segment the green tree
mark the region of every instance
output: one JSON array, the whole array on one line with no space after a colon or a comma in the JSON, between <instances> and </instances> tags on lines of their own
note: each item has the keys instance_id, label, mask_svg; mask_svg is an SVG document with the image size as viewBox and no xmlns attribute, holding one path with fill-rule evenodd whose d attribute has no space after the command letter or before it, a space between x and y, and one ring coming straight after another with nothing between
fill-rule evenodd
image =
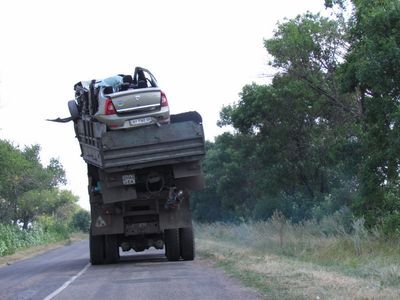
<instances>
[{"instance_id":1,"label":"green tree","mask_svg":"<svg viewBox=\"0 0 400 300\"><path fill-rule=\"evenodd\" d=\"M390 195L393 189L399 191L400 142L398 138L400 133L400 108L399 104L400 90L400 2L396 0L352 0L353 12L350 20L349 51L341 68L340 73L344 90L348 92L356 92L361 109L363 133L360 137L363 145L362 158L363 163L360 172L361 194L355 206L359 214L366 214L368 223L374 223L376 219L400 208L399 200L392 202ZM333 1L337 4L343 4L343 1Z\"/></svg>"},{"instance_id":2,"label":"green tree","mask_svg":"<svg viewBox=\"0 0 400 300\"><path fill-rule=\"evenodd\" d=\"M254 172L257 166L252 166L254 160L250 158L252 145L251 137L243 135L234 135L226 133L216 138L214 143L207 142L207 156L203 164L206 188L200 192L193 193L192 198L192 206L195 218L201 221L213 221L217 220L232 221L241 218L247 218L251 217L257 197L253 193L257 191L253 187L254 180L252 180Z\"/></svg>"},{"instance_id":3,"label":"green tree","mask_svg":"<svg viewBox=\"0 0 400 300\"><path fill-rule=\"evenodd\" d=\"M12 220L16 221L14 217L17 211L17 197L22 194L24 190L23 187L24 175L29 167L29 162L25 159L20 150L8 141L0 140L0 197L1 201L0 218L1 216L0 222L4 222L8 223Z\"/></svg>"},{"instance_id":4,"label":"green tree","mask_svg":"<svg viewBox=\"0 0 400 300\"><path fill-rule=\"evenodd\" d=\"M0 140L0 222L7 223L13 222L15 224L19 222L26 228L37 217L44 214L60 214L57 210L64 206L70 206L64 211L71 211L71 217L74 211L71 209L76 206L77 197L68 192L59 190L58 187L66 183L64 169L57 159L52 158L48 166L44 167L40 161L40 145L34 145L26 147L22 150L8 141Z\"/></svg>"},{"instance_id":5,"label":"green tree","mask_svg":"<svg viewBox=\"0 0 400 300\"><path fill-rule=\"evenodd\" d=\"M44 215L54 216L55 220L67 222L68 223L72 218L74 214L78 209L77 200L78 202L78 197L73 195L70 191L54 189L49 190L29 190L20 196L17 201L17 213L16 218L23 224L23 228L27 229L28 225L32 223L37 217Z\"/></svg>"},{"instance_id":6,"label":"green tree","mask_svg":"<svg viewBox=\"0 0 400 300\"><path fill-rule=\"evenodd\" d=\"M87 233L89 232L91 218L90 217L90 213L87 211L83 209L79 209L73 216L71 222L71 227L75 230L81 231Z\"/></svg>"},{"instance_id":7,"label":"green tree","mask_svg":"<svg viewBox=\"0 0 400 300\"><path fill-rule=\"evenodd\" d=\"M400 184L399 180L400 160L400 141L398 137L400 133L400 2L396 0L326 0L326 6L335 9L331 19L308 13L278 24L273 37L265 41L265 46L272 58L270 64L278 70L270 85L249 84L243 88L239 101L222 109L219 126L230 125L235 129L234 134L225 134L217 138L210 148L204 164L209 184L206 193L196 195L196 207L206 211L207 203L217 204L219 217L229 212L236 216L264 218L270 216L276 208L295 220L310 217L315 211L328 213L337 210L342 206L350 206L360 215L365 215L367 222L372 225L383 219L389 224L397 224L400 207ZM207 197L207 201L201 202L201 196Z\"/></svg>"},{"instance_id":8,"label":"green tree","mask_svg":"<svg viewBox=\"0 0 400 300\"><path fill-rule=\"evenodd\" d=\"M343 59L345 42L342 23L315 15L307 14L279 25L272 39L264 41L269 53L273 55L272 65L281 71L274 78L271 85L263 86L253 84L244 87L241 96L241 100L236 104L224 107L221 113L220 125L232 125L239 133L254 136L253 156L261 167L257 172L258 176L253 176L256 181L257 213L270 216L276 208L298 220L310 216L312 208L319 205L328 196L334 195L335 208L349 204L358 180L357 175L359 160L357 154L360 150L358 135L360 130L356 98L350 93L342 93L339 87L337 72L340 60Z\"/></svg>"}]
</instances>

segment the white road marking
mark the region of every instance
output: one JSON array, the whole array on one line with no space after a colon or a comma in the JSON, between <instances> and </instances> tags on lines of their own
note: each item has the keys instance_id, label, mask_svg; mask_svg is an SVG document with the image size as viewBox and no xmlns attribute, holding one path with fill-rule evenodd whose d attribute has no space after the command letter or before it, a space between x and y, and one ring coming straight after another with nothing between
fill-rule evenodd
<instances>
[{"instance_id":1,"label":"white road marking","mask_svg":"<svg viewBox=\"0 0 400 300\"><path fill-rule=\"evenodd\" d=\"M50 300L60 293L66 288L80 276L90 267L90 263L88 263L79 273L72 277L67 281L59 288L43 299L45 300Z\"/></svg>"}]
</instances>

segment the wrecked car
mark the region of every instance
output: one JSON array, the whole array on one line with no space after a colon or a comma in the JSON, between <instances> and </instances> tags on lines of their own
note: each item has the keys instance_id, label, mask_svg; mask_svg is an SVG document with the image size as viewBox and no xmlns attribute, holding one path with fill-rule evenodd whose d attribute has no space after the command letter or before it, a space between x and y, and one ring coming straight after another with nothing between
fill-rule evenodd
<instances>
[{"instance_id":1,"label":"wrecked car","mask_svg":"<svg viewBox=\"0 0 400 300\"><path fill-rule=\"evenodd\" d=\"M164 92L160 88L154 76L149 70L140 67L136 67L133 75L125 75L121 74L100 80L81 81L74 85L75 95L75 100L69 101L68 105L72 119L78 119L83 115L92 117L98 121L107 125L108 130L126 129L155 124L166 124L170 122L170 112L167 98Z\"/></svg>"}]
</instances>

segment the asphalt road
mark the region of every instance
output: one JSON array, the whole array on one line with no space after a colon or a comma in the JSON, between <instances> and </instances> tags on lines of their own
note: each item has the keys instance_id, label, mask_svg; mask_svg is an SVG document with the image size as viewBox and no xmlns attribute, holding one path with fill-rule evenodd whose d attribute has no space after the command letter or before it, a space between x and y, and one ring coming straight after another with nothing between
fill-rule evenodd
<instances>
[{"instance_id":1,"label":"asphalt road","mask_svg":"<svg viewBox=\"0 0 400 300\"><path fill-rule=\"evenodd\" d=\"M228 277L222 270L214 268L206 261L197 259L192 262L169 262L165 259L164 251L149 250L141 253L129 252L121 257L121 261L117 264L113 265L91 266L88 260L88 241L80 241L64 247L56 249L29 259L16 262L11 265L0 268L0 299L75 299L97 299L172 299L176 300L183 299L230 299L260 299L259 295L255 292L243 287L238 281Z\"/></svg>"}]
</instances>

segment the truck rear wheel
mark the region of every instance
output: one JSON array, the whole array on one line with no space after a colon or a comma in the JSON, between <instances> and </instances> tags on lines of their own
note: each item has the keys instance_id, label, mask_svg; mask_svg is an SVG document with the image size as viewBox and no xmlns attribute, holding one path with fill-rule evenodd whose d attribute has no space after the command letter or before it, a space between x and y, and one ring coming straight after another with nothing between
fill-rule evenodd
<instances>
[{"instance_id":1,"label":"truck rear wheel","mask_svg":"<svg viewBox=\"0 0 400 300\"><path fill-rule=\"evenodd\" d=\"M117 263L119 259L119 251L117 235L106 235L105 238L105 263L110 264Z\"/></svg>"},{"instance_id":2,"label":"truck rear wheel","mask_svg":"<svg viewBox=\"0 0 400 300\"><path fill-rule=\"evenodd\" d=\"M181 228L179 229L180 249L180 253L183 260L194 260L195 254L194 237L193 230L192 226L187 228Z\"/></svg>"},{"instance_id":3,"label":"truck rear wheel","mask_svg":"<svg viewBox=\"0 0 400 300\"><path fill-rule=\"evenodd\" d=\"M104 236L100 235L95 236L90 233L89 242L90 257L90 261L92 265L100 265L104 263Z\"/></svg>"},{"instance_id":4,"label":"truck rear wheel","mask_svg":"<svg viewBox=\"0 0 400 300\"><path fill-rule=\"evenodd\" d=\"M178 261L180 257L179 233L178 229L168 229L164 230L165 245L166 251L166 256L169 261Z\"/></svg>"}]
</instances>

